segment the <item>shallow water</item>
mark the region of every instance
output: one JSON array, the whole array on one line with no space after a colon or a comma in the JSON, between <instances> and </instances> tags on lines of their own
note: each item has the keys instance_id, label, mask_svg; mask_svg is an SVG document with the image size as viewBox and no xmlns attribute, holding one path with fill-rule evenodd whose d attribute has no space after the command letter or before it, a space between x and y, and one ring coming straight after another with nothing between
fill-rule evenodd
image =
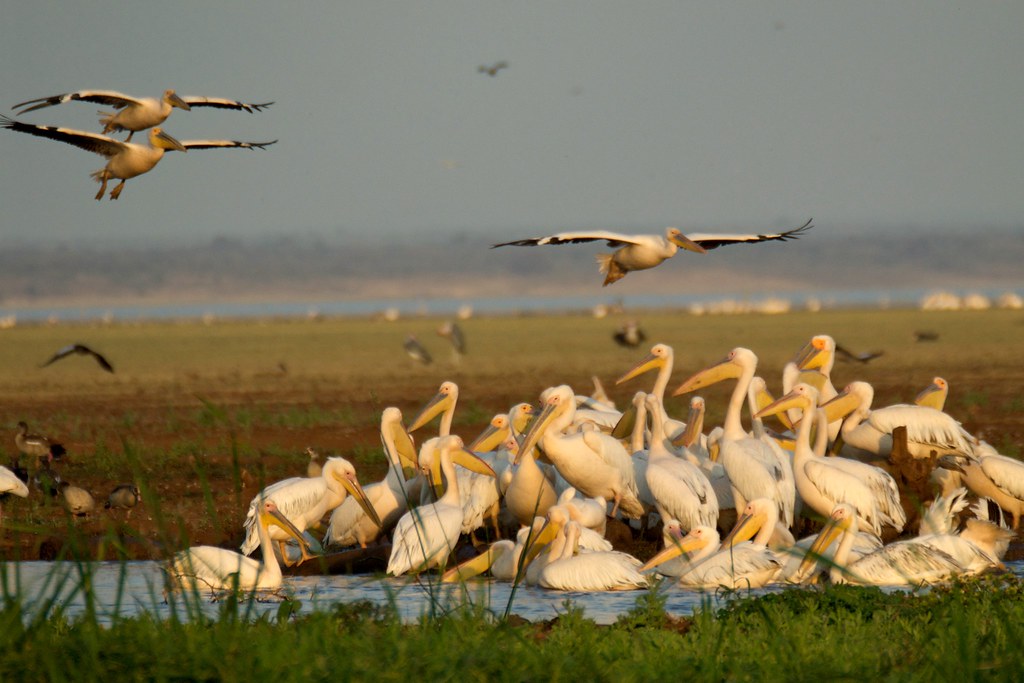
<instances>
[{"instance_id":1,"label":"shallow water","mask_svg":"<svg viewBox=\"0 0 1024 683\"><path fill-rule=\"evenodd\" d=\"M164 574L156 561L78 563L22 562L0 564L0 584L5 596L21 594L27 619L44 610L59 608L71 619L86 613L86 599L80 587L85 574L93 592L97 617L101 623L108 623L116 616L132 616L144 613L166 619L174 613L187 620L198 609L213 617L222 609L221 597L203 592L198 602L174 594L168 601L164 591ZM468 604L480 605L499 615L505 612L512 586L504 582L486 581L472 582L465 588L456 584L440 585L412 580L360 575L285 577L284 587L272 594L259 595L255 601L241 605L238 613L255 618L264 613L274 613L286 597L302 602L301 613L331 609L334 605L366 600L383 607L393 603L404 620L411 622L427 614L443 614ZM531 621L550 619L567 610L566 600L596 623L610 624L634 607L644 591L596 593L561 592L523 586L517 587L510 612ZM719 608L733 599L799 589L779 586L728 594L685 590L666 582L657 589L665 596L665 610L673 616L688 616L701 607ZM1013 573L1024 578L1024 561L1006 564Z\"/></svg>"}]
</instances>

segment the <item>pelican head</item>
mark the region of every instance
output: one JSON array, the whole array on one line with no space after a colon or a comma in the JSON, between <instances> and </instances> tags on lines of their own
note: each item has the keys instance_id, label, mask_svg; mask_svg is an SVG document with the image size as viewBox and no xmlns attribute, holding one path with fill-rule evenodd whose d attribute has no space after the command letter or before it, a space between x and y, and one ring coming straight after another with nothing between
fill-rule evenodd
<instances>
[{"instance_id":1,"label":"pelican head","mask_svg":"<svg viewBox=\"0 0 1024 683\"><path fill-rule=\"evenodd\" d=\"M506 555L514 551L514 544L507 540L500 540L493 543L481 554L454 567L443 574L441 580L446 583L461 581L465 581L488 570Z\"/></svg>"},{"instance_id":2,"label":"pelican head","mask_svg":"<svg viewBox=\"0 0 1024 683\"><path fill-rule=\"evenodd\" d=\"M310 553L310 547L303 535L285 515L281 513L276 504L273 500L267 500L263 502L259 515L259 522L265 526L274 525L279 527L292 537Z\"/></svg>"},{"instance_id":3,"label":"pelican head","mask_svg":"<svg viewBox=\"0 0 1024 683\"><path fill-rule=\"evenodd\" d=\"M165 102L173 107L177 107L186 111L190 111L191 109L190 105L179 96L176 93L173 89L169 89L164 92L163 99Z\"/></svg>"},{"instance_id":4,"label":"pelican head","mask_svg":"<svg viewBox=\"0 0 1024 683\"><path fill-rule=\"evenodd\" d=\"M797 576L802 576L823 554L826 549L840 536L845 532L856 533L858 529L856 511L852 506L846 503L841 503L834 508L826 524L806 554L797 571Z\"/></svg>"},{"instance_id":5,"label":"pelican head","mask_svg":"<svg viewBox=\"0 0 1024 683\"><path fill-rule=\"evenodd\" d=\"M556 537L570 520L570 514L565 506L556 505L549 508L546 518L535 517L530 534L532 539L527 548L525 557L522 566L526 566L536 558Z\"/></svg>"},{"instance_id":6,"label":"pelican head","mask_svg":"<svg viewBox=\"0 0 1024 683\"><path fill-rule=\"evenodd\" d=\"M722 542L722 548L730 548L751 538L768 523L772 516L769 508L775 504L767 499L762 498L749 501L733 528Z\"/></svg>"},{"instance_id":7,"label":"pelican head","mask_svg":"<svg viewBox=\"0 0 1024 683\"><path fill-rule=\"evenodd\" d=\"M815 335L799 352L795 361L800 371L818 369L830 365L834 358L835 348L835 340L829 335Z\"/></svg>"},{"instance_id":8,"label":"pelican head","mask_svg":"<svg viewBox=\"0 0 1024 683\"><path fill-rule=\"evenodd\" d=\"M617 385L641 375L649 371L662 368L667 364L672 362L673 356L673 350L670 346L659 343L652 347L649 354L645 357L636 365L615 381Z\"/></svg>"},{"instance_id":9,"label":"pelican head","mask_svg":"<svg viewBox=\"0 0 1024 683\"><path fill-rule=\"evenodd\" d=\"M873 399L873 389L870 384L860 381L856 381L849 384L833 398L821 406L825 411L828 421L833 422L846 416L863 407L869 407Z\"/></svg>"},{"instance_id":10,"label":"pelican head","mask_svg":"<svg viewBox=\"0 0 1024 683\"><path fill-rule=\"evenodd\" d=\"M811 385L804 383L799 383L787 394L761 408L755 415L756 419L772 415L782 414L790 408L796 408L805 413L813 409L818 399L818 391Z\"/></svg>"},{"instance_id":11,"label":"pelican head","mask_svg":"<svg viewBox=\"0 0 1024 683\"><path fill-rule=\"evenodd\" d=\"M366 514L380 528L382 523L376 511L369 502L366 495L357 478L354 466L345 459L338 457L333 457L328 459L323 468L322 476L331 478L338 482L348 494L353 496Z\"/></svg>"},{"instance_id":12,"label":"pelican head","mask_svg":"<svg viewBox=\"0 0 1024 683\"><path fill-rule=\"evenodd\" d=\"M528 427L535 414L535 410L532 404L523 402L517 404L511 408L508 414L513 435L517 436L523 434Z\"/></svg>"},{"instance_id":13,"label":"pelican head","mask_svg":"<svg viewBox=\"0 0 1024 683\"><path fill-rule=\"evenodd\" d=\"M690 406L685 429L671 441L673 446L687 448L695 444L702 433L706 406L705 401L701 396L696 396L690 399Z\"/></svg>"},{"instance_id":14,"label":"pelican head","mask_svg":"<svg viewBox=\"0 0 1024 683\"><path fill-rule=\"evenodd\" d=\"M679 556L703 549L712 544L718 544L718 534L714 529L704 526L697 526L684 536L678 523L672 524L670 520L670 525L666 525L667 536L666 543L666 548L651 558L640 568L641 572L651 569Z\"/></svg>"},{"instance_id":15,"label":"pelican head","mask_svg":"<svg viewBox=\"0 0 1024 683\"><path fill-rule=\"evenodd\" d=\"M540 415L533 421L520 446L520 454L528 451L536 445L541 436L555 418L575 404L574 393L569 385L559 385L561 386L546 389L541 396L544 406Z\"/></svg>"},{"instance_id":16,"label":"pelican head","mask_svg":"<svg viewBox=\"0 0 1024 683\"><path fill-rule=\"evenodd\" d=\"M931 384L923 390L915 397L914 402L917 405L935 408L939 410L943 410L948 393L948 384L946 380L940 377L934 377Z\"/></svg>"},{"instance_id":17,"label":"pelican head","mask_svg":"<svg viewBox=\"0 0 1024 683\"><path fill-rule=\"evenodd\" d=\"M697 253L706 254L706 249L699 244L690 239L678 229L670 227L666 231L666 239L670 242L683 249Z\"/></svg>"},{"instance_id":18,"label":"pelican head","mask_svg":"<svg viewBox=\"0 0 1024 683\"><path fill-rule=\"evenodd\" d=\"M753 352L748 349L739 347L732 349L723 360L697 373L686 380L672 393L676 396L729 379L738 379L749 364L756 366L757 359Z\"/></svg>"},{"instance_id":19,"label":"pelican head","mask_svg":"<svg viewBox=\"0 0 1024 683\"><path fill-rule=\"evenodd\" d=\"M470 451L485 452L493 451L505 441L510 432L510 422L508 414L497 414L492 419L486 428L481 433L468 447Z\"/></svg>"},{"instance_id":20,"label":"pelican head","mask_svg":"<svg viewBox=\"0 0 1024 683\"><path fill-rule=\"evenodd\" d=\"M150 128L149 140L152 147L168 150L175 150L183 152L187 152L187 148L182 143L159 127Z\"/></svg>"},{"instance_id":21,"label":"pelican head","mask_svg":"<svg viewBox=\"0 0 1024 683\"><path fill-rule=\"evenodd\" d=\"M383 412L381 420L381 429L382 439L386 447L387 441L383 436L388 435L397 452L390 455L392 460L397 460L407 479L413 477L417 466L417 457L415 447L411 438L403 425L401 411L395 407L387 407Z\"/></svg>"},{"instance_id":22,"label":"pelican head","mask_svg":"<svg viewBox=\"0 0 1024 683\"><path fill-rule=\"evenodd\" d=\"M442 383L437 393L415 418L409 428L410 433L415 431L429 422L435 417L445 411L454 407L458 399L459 390L457 385L453 382L447 381Z\"/></svg>"},{"instance_id":23,"label":"pelican head","mask_svg":"<svg viewBox=\"0 0 1024 683\"><path fill-rule=\"evenodd\" d=\"M443 484L442 457L448 457L453 464L459 465L475 473L492 477L497 476L493 469L484 461L470 451L466 449L461 438L455 435L450 435L436 440L428 440L421 449L419 462L422 473L430 480L435 492L436 497L440 500Z\"/></svg>"}]
</instances>

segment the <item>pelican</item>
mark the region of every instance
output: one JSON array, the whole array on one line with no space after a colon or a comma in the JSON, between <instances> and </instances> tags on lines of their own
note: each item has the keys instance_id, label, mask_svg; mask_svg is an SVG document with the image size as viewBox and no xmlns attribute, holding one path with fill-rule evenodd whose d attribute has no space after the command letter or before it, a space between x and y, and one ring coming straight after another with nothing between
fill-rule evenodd
<instances>
[{"instance_id":1,"label":"pelican","mask_svg":"<svg viewBox=\"0 0 1024 683\"><path fill-rule=\"evenodd\" d=\"M380 434L385 456L388 461L388 470L383 480L364 487L367 503L376 511L379 524L368 515L355 497L347 497L331 514L330 522L324 537L324 544L344 547L356 544L363 548L387 533L408 509L408 493L402 466L416 467L417 457L413 444L404 427L400 410L395 407L388 407L382 412Z\"/></svg>"},{"instance_id":2,"label":"pelican","mask_svg":"<svg viewBox=\"0 0 1024 683\"><path fill-rule=\"evenodd\" d=\"M822 406L827 412L830 422L847 415L840 432L845 443L844 452L848 450L854 453L888 456L892 449L892 431L899 426L906 426L908 451L913 458L927 458L934 452L940 455L955 453L973 454L977 441L951 416L933 408L914 405L897 404L875 410L871 409L874 391L869 383L858 381L849 384L834 398Z\"/></svg>"},{"instance_id":3,"label":"pelican","mask_svg":"<svg viewBox=\"0 0 1024 683\"><path fill-rule=\"evenodd\" d=\"M960 487L946 495L937 497L922 517L919 535L910 541L928 545L943 551L958 561L969 574L978 574L994 568L1006 569L1002 562L1015 532L987 521L969 518L962 529L958 531L954 515L967 507L967 489Z\"/></svg>"},{"instance_id":4,"label":"pelican","mask_svg":"<svg viewBox=\"0 0 1024 683\"><path fill-rule=\"evenodd\" d=\"M803 416L799 424L793 460L793 467L797 490L803 502L824 518L829 516L838 503L848 503L853 506L865 526L870 526L876 535L880 535L883 525L893 526L899 532L907 521L900 501L898 487L893 477L880 468L841 457L828 458L815 456L810 443L810 432L816 415L821 429L828 427L823 410L814 412L818 401L817 389L800 382L792 391L761 410L757 415L764 416L778 414L793 408L800 410Z\"/></svg>"},{"instance_id":5,"label":"pelican","mask_svg":"<svg viewBox=\"0 0 1024 683\"><path fill-rule=\"evenodd\" d=\"M741 410L748 397L748 387L756 371L757 357L750 349L738 347L728 353L725 359L689 378L675 392L676 396L727 379L737 379L726 412L718 457L729 477L736 509L742 509L749 500L764 497L774 500L779 507L780 517L787 528L792 525L795 503L795 487L791 465L786 458L780 457L781 449L776 450L766 441L749 435L742 429Z\"/></svg>"},{"instance_id":6,"label":"pelican","mask_svg":"<svg viewBox=\"0 0 1024 683\"><path fill-rule=\"evenodd\" d=\"M562 385L545 391L544 410L531 426L519 451L527 451L539 442L542 449L564 478L586 496L614 501L612 515L621 508L626 517L639 518L643 513L643 508L637 497L637 486L632 460L618 440L606 434L589 431L568 435L563 433L573 422L576 410L573 391L568 385Z\"/></svg>"},{"instance_id":7,"label":"pelican","mask_svg":"<svg viewBox=\"0 0 1024 683\"><path fill-rule=\"evenodd\" d=\"M588 498L579 496L575 488L569 487L562 492L558 499L557 505L566 509L570 519L577 522L585 529L591 530L603 537L606 533L607 521L607 502L602 498Z\"/></svg>"},{"instance_id":8,"label":"pelican","mask_svg":"<svg viewBox=\"0 0 1024 683\"><path fill-rule=\"evenodd\" d=\"M657 370L655 382L650 393L656 397L660 403L664 405L665 392L673 369L674 355L672 347L662 343L654 345L650 350L649 354L623 375L615 382L618 385L652 370ZM685 430L686 424L677 420L666 418L664 430L671 438L675 439Z\"/></svg>"},{"instance_id":9,"label":"pelican","mask_svg":"<svg viewBox=\"0 0 1024 683\"><path fill-rule=\"evenodd\" d=\"M262 553L262 562L225 549L212 546L198 546L176 553L171 562L169 571L173 582L180 587L193 590L203 587L213 590L272 590L280 587L282 583L281 568L272 549L269 525L274 525L282 529L285 534L296 539L301 545L306 546L302 534L280 511L273 500L266 500L261 503L255 524L258 540Z\"/></svg>"},{"instance_id":10,"label":"pelican","mask_svg":"<svg viewBox=\"0 0 1024 683\"><path fill-rule=\"evenodd\" d=\"M442 415L439 426L439 436L446 436L450 434L456 405L459 397L459 389L456 383L449 381L445 381L440 386L436 394L412 421L408 431L411 433L421 428L439 414Z\"/></svg>"},{"instance_id":11,"label":"pelican","mask_svg":"<svg viewBox=\"0 0 1024 683\"><path fill-rule=\"evenodd\" d=\"M537 516L532 525L524 526L517 533L516 541L506 540L495 541L481 554L445 572L442 577L442 582L464 581L490 570L492 576L497 580L508 581L514 580L520 566L520 559L525 548L536 539L545 522L543 517Z\"/></svg>"},{"instance_id":12,"label":"pelican","mask_svg":"<svg viewBox=\"0 0 1024 683\"><path fill-rule=\"evenodd\" d=\"M458 541L463 521L463 513L459 500L458 482L454 465L457 463L472 470L494 474L488 465L464 448L462 440L456 435L441 437L438 446L438 460L447 485L445 492L435 503L412 509L405 513L396 525L387 570L388 575L399 576L409 572L418 573L437 565L443 565ZM432 473L421 464L425 477Z\"/></svg>"},{"instance_id":13,"label":"pelican","mask_svg":"<svg viewBox=\"0 0 1024 683\"><path fill-rule=\"evenodd\" d=\"M529 525L536 516L545 516L550 507L556 504L558 498L553 477L537 463L535 455L536 449L532 445L528 450L518 446L512 469L511 479L504 493L505 505L514 518L522 525Z\"/></svg>"},{"instance_id":14,"label":"pelican","mask_svg":"<svg viewBox=\"0 0 1024 683\"><path fill-rule=\"evenodd\" d=\"M813 386L819 391L818 402L823 404L833 399L838 393L831 379L831 374L836 358L836 343L830 335L815 335L799 352L794 362L795 370L784 376L783 389L788 393L798 382L804 382ZM829 432L829 440L835 441L842 425L842 420L830 415Z\"/></svg>"},{"instance_id":15,"label":"pelican","mask_svg":"<svg viewBox=\"0 0 1024 683\"><path fill-rule=\"evenodd\" d=\"M458 501L463 514L461 534L471 534L485 524L486 520L491 520L496 535L500 538L500 532L498 523L501 496L498 479L510 463L503 457L499 458L499 452L482 454L474 454L475 458L468 461L470 468L464 465L454 469L457 480ZM424 442L418 457L418 464L422 471L429 472L435 494L434 499L440 499L443 473L446 478L448 473L443 472L439 452L441 442L445 437L438 437ZM502 450L501 456L508 455ZM480 466L477 461L481 462L486 466Z\"/></svg>"},{"instance_id":16,"label":"pelican","mask_svg":"<svg viewBox=\"0 0 1024 683\"><path fill-rule=\"evenodd\" d=\"M781 233L767 234L713 234L699 233L686 235L676 228L667 228L664 235L629 235L605 231L564 232L544 237L525 239L496 244L492 248L507 246L530 246L605 241L607 246L616 250L611 254L603 254L596 256L601 272L606 274L604 286L614 283L632 271L653 268L676 254L679 248L699 253L724 245L795 239L813 226L809 221L801 227Z\"/></svg>"},{"instance_id":17,"label":"pelican","mask_svg":"<svg viewBox=\"0 0 1024 683\"><path fill-rule=\"evenodd\" d=\"M0 126L13 130L70 144L105 157L109 160L105 167L90 175L102 185L94 199L101 200L106 191L108 181L115 178L122 180L110 193L110 200L118 200L127 180L146 173L154 168L168 149L186 152L191 149L230 148L262 149L278 141L258 142L248 142L228 140L212 140L178 141L158 127L150 128L147 145L119 141L104 135L64 128L27 124L0 116Z\"/></svg>"},{"instance_id":18,"label":"pelican","mask_svg":"<svg viewBox=\"0 0 1024 683\"><path fill-rule=\"evenodd\" d=\"M4 466L0 466L0 501L8 494L15 495L24 498L28 497L29 491L25 483L14 474L11 470ZM2 506L0 506L0 523L2 523Z\"/></svg>"},{"instance_id":19,"label":"pelican","mask_svg":"<svg viewBox=\"0 0 1024 683\"><path fill-rule=\"evenodd\" d=\"M247 103L228 99L192 96L181 97L172 89L167 89L160 98L139 98L113 91L95 90L83 90L27 101L13 106L14 110L24 107L19 115L44 108L74 101L92 102L113 107L117 111L113 113L101 113L100 123L104 126L102 133L107 134L122 130L130 131L126 141L130 141L135 132L160 125L168 118L174 108L190 111L192 107L207 107L252 112L260 111L274 103Z\"/></svg>"},{"instance_id":20,"label":"pelican","mask_svg":"<svg viewBox=\"0 0 1024 683\"><path fill-rule=\"evenodd\" d=\"M981 442L974 457L959 455L948 455L940 459L940 465L954 469L954 487L961 483L977 496L990 499L1011 516L1013 529L1019 529L1021 517L1024 516L1024 462L999 454L987 442Z\"/></svg>"},{"instance_id":21,"label":"pelican","mask_svg":"<svg viewBox=\"0 0 1024 683\"><path fill-rule=\"evenodd\" d=\"M354 496L366 514L378 527L382 524L359 482L353 465L342 457L330 457L323 466L321 478L295 477L270 485L254 497L250 504L245 523L246 537L241 547L242 555L250 555L260 543L257 513L264 501L271 500L300 532L320 522L325 514L342 504L348 495ZM274 531L268 537L278 542L284 558L284 541L290 534ZM308 559L304 547L303 560Z\"/></svg>"},{"instance_id":22,"label":"pelican","mask_svg":"<svg viewBox=\"0 0 1024 683\"><path fill-rule=\"evenodd\" d=\"M914 405L929 407L942 411L944 407L948 394L949 386L947 381L941 377L936 376L929 385L918 394L914 400Z\"/></svg>"},{"instance_id":23,"label":"pelican","mask_svg":"<svg viewBox=\"0 0 1024 683\"><path fill-rule=\"evenodd\" d=\"M849 555L858 529L858 515L851 505L843 503L836 506L825 527L809 550L798 571L801 575L819 561L823 551L841 537L839 545L834 554L829 572L829 578L832 583L854 583L864 585L917 585L941 582L965 571L964 567L946 552L925 544L908 541L901 541L890 544L851 563Z\"/></svg>"},{"instance_id":24,"label":"pelican","mask_svg":"<svg viewBox=\"0 0 1024 683\"><path fill-rule=\"evenodd\" d=\"M722 547L719 534L713 527L701 525L697 526L684 536L677 520L669 520L665 526L665 549L650 559L641 567L643 572L659 566L659 573L676 579L681 586L700 588L715 588L722 587L733 589L760 587L774 581L781 568L781 563L767 547L754 543L743 543L730 547ZM688 554L685 559L675 560L684 553Z\"/></svg>"},{"instance_id":25,"label":"pelican","mask_svg":"<svg viewBox=\"0 0 1024 683\"><path fill-rule=\"evenodd\" d=\"M534 561L542 564L536 581L543 588L567 591L615 591L640 589L648 587L648 579L638 571L641 562L628 554L614 551L577 551L581 527L578 522L569 521L552 542L548 553Z\"/></svg>"}]
</instances>

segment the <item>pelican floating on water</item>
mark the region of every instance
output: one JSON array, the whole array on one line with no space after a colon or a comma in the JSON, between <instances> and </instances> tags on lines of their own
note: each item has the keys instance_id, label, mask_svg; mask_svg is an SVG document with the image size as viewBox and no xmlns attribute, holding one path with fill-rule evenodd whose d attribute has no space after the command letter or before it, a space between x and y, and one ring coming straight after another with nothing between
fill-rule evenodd
<instances>
[{"instance_id":1,"label":"pelican floating on water","mask_svg":"<svg viewBox=\"0 0 1024 683\"><path fill-rule=\"evenodd\" d=\"M135 132L159 125L166 120L175 107L189 112L192 107L207 107L252 112L261 111L274 103L247 103L229 99L192 96L179 97L173 89L167 89L160 98L139 98L113 91L97 90L81 90L19 103L11 108L16 110L25 107L18 115L73 101L91 102L111 106L117 111L113 113L101 113L100 123L104 126L103 133L107 134L122 130L130 131L126 141L130 141Z\"/></svg>"},{"instance_id":2,"label":"pelican floating on water","mask_svg":"<svg viewBox=\"0 0 1024 683\"><path fill-rule=\"evenodd\" d=\"M674 578L683 586L698 588L714 588L721 587L736 589L760 587L775 580L782 566L772 551L758 543L748 542L725 548L716 529L702 525L696 527L684 536L677 520L669 520L665 526L665 549L646 562L640 571L659 567L659 573ZM683 559L675 559L684 553L688 555Z\"/></svg>"},{"instance_id":3,"label":"pelican floating on water","mask_svg":"<svg viewBox=\"0 0 1024 683\"><path fill-rule=\"evenodd\" d=\"M191 149L230 148L262 149L278 141L250 142L227 140L209 140L179 141L158 127L150 128L147 145L125 142L100 134L58 127L33 125L0 116L0 126L16 131L63 142L106 157L109 161L105 167L90 175L102 185L94 199L100 200L106 192L107 184L112 178L122 180L110 193L110 200L118 199L127 180L146 173L154 168L167 150L187 151Z\"/></svg>"},{"instance_id":4,"label":"pelican floating on water","mask_svg":"<svg viewBox=\"0 0 1024 683\"><path fill-rule=\"evenodd\" d=\"M174 583L185 589L206 588L213 590L274 590L282 585L282 576L280 566L271 546L269 525L274 525L282 529L284 534L295 539L307 550L302 534L280 511L274 501L265 499L256 515L256 533L262 553L262 562L223 548L211 546L198 546L176 553L171 562L169 572Z\"/></svg>"},{"instance_id":5,"label":"pelican floating on water","mask_svg":"<svg viewBox=\"0 0 1024 683\"><path fill-rule=\"evenodd\" d=\"M720 234L698 233L686 235L676 228L667 228L664 235L630 235L605 231L589 231L565 232L543 237L531 238L496 244L492 248L507 246L536 246L605 241L608 247L617 250L610 254L603 254L596 256L601 272L606 274L604 286L613 283L622 278L631 271L653 268L676 254L679 248L699 253L724 245L770 241L784 241L797 238L812 227L810 219L804 226L781 233L753 234Z\"/></svg>"},{"instance_id":6,"label":"pelican floating on water","mask_svg":"<svg viewBox=\"0 0 1024 683\"><path fill-rule=\"evenodd\" d=\"M537 575L537 584L548 589L568 591L615 591L640 589L648 587L648 579L638 571L642 563L628 554L614 551L580 551L578 546L581 529L579 522L571 521L562 527L558 535L551 543L548 552L535 560L541 566Z\"/></svg>"}]
</instances>

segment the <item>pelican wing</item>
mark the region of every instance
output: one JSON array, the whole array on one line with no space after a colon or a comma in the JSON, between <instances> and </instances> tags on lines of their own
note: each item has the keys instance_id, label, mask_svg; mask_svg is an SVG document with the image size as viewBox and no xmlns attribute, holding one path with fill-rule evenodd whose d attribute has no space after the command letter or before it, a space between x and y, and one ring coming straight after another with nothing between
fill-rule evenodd
<instances>
[{"instance_id":1,"label":"pelican wing","mask_svg":"<svg viewBox=\"0 0 1024 683\"><path fill-rule=\"evenodd\" d=\"M19 112L23 114L32 111L73 101L83 101L96 103L120 109L130 105L136 105L141 104L141 100L132 96L113 91L95 90L82 90L28 101L14 105L13 110L28 105L34 105Z\"/></svg>"},{"instance_id":2,"label":"pelican wing","mask_svg":"<svg viewBox=\"0 0 1024 683\"><path fill-rule=\"evenodd\" d=\"M915 405L897 404L871 411L867 419L868 424L884 433L891 434L898 426L906 426L908 441L927 445L931 445L968 454L973 453L974 448L971 444L973 437L951 416L936 409Z\"/></svg>"},{"instance_id":3,"label":"pelican wing","mask_svg":"<svg viewBox=\"0 0 1024 683\"><path fill-rule=\"evenodd\" d=\"M1024 462L1001 455L988 455L981 459L981 469L993 482L997 487L1005 493L1020 500L1024 500Z\"/></svg>"},{"instance_id":4,"label":"pelican wing","mask_svg":"<svg viewBox=\"0 0 1024 683\"><path fill-rule=\"evenodd\" d=\"M875 585L898 585L930 583L943 580L952 575L964 572L964 567L947 553L939 549L925 544L904 541L890 544L852 564L847 568L856 582Z\"/></svg>"},{"instance_id":5,"label":"pelican wing","mask_svg":"<svg viewBox=\"0 0 1024 683\"><path fill-rule=\"evenodd\" d=\"M109 158L114 156L124 150L128 144L100 134L58 127L36 125L23 123L0 115L0 126L16 131L60 141Z\"/></svg>"},{"instance_id":6,"label":"pelican wing","mask_svg":"<svg viewBox=\"0 0 1024 683\"><path fill-rule=\"evenodd\" d=\"M19 479L11 470L4 466L0 466L0 494L10 493L24 498L28 496L29 492L26 484Z\"/></svg>"},{"instance_id":7,"label":"pelican wing","mask_svg":"<svg viewBox=\"0 0 1024 683\"><path fill-rule=\"evenodd\" d=\"M812 459L804 464L804 470L811 483L825 497L835 504L846 503L854 507L858 516L871 524L876 535L881 532L881 523L875 497L867 486L852 474L832 465L830 461L816 459Z\"/></svg>"},{"instance_id":8,"label":"pelican wing","mask_svg":"<svg viewBox=\"0 0 1024 683\"><path fill-rule=\"evenodd\" d=\"M225 140L191 140L181 142L186 149L236 148L243 148L252 149L257 148L262 149L277 142L276 140L265 142L256 142Z\"/></svg>"},{"instance_id":9,"label":"pelican wing","mask_svg":"<svg viewBox=\"0 0 1024 683\"><path fill-rule=\"evenodd\" d=\"M831 466L846 472L859 480L870 490L874 497L880 513L889 517L892 525L898 529L902 529L906 522L905 512L900 502L899 488L892 476L881 468L842 457L832 457L823 461Z\"/></svg>"},{"instance_id":10,"label":"pelican wing","mask_svg":"<svg viewBox=\"0 0 1024 683\"><path fill-rule=\"evenodd\" d=\"M181 97L190 107L206 107L244 111L251 113L261 111L275 102L255 103L247 103L224 98L193 96Z\"/></svg>"},{"instance_id":11,"label":"pelican wing","mask_svg":"<svg viewBox=\"0 0 1024 683\"><path fill-rule=\"evenodd\" d=\"M721 246L744 243L754 243L768 241L785 241L796 239L804 233L812 228L812 219L802 226L791 230L779 233L751 234L727 234L693 233L686 235L691 241L695 242L705 249L713 249Z\"/></svg>"},{"instance_id":12,"label":"pelican wing","mask_svg":"<svg viewBox=\"0 0 1024 683\"><path fill-rule=\"evenodd\" d=\"M614 248L630 244L643 244L648 236L641 235L633 236L605 231L582 231L580 232L565 232L543 237L525 239L492 245L492 248L507 246L537 246L551 244L572 244L606 240L608 247Z\"/></svg>"},{"instance_id":13,"label":"pelican wing","mask_svg":"<svg viewBox=\"0 0 1024 683\"><path fill-rule=\"evenodd\" d=\"M570 591L597 591L630 590L648 587L648 579L637 571L641 565L640 561L627 554L619 552L584 552L572 557L558 560L545 567L539 578L539 584L547 589Z\"/></svg>"}]
</instances>

